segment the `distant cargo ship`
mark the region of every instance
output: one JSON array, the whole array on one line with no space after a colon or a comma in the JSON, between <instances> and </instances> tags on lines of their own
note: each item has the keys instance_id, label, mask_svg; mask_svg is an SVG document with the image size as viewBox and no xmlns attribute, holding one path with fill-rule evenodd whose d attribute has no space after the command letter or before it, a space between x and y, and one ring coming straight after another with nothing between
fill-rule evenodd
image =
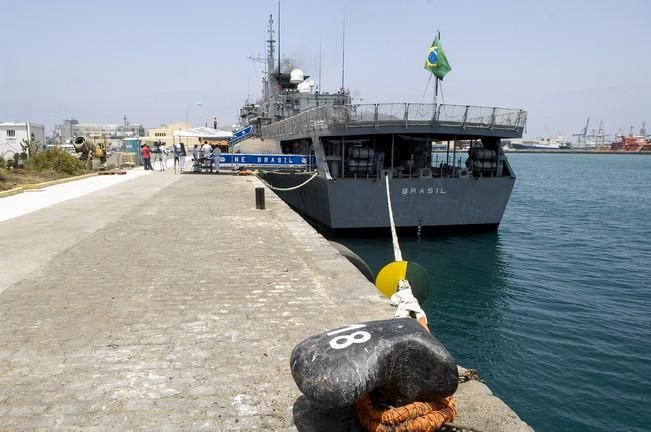
<instances>
[{"instance_id":1,"label":"distant cargo ship","mask_svg":"<svg viewBox=\"0 0 651 432\"><path fill-rule=\"evenodd\" d=\"M638 135L634 135L632 127L628 136L621 134L617 135L616 141L611 144L611 150L618 152L651 152L651 135L647 135L644 121Z\"/></svg>"},{"instance_id":2,"label":"distant cargo ship","mask_svg":"<svg viewBox=\"0 0 651 432\"><path fill-rule=\"evenodd\" d=\"M511 148L519 150L567 150L571 149L571 144L565 136L560 135L552 138L539 138L532 140L519 142L515 140L511 141Z\"/></svg>"},{"instance_id":3,"label":"distant cargo ship","mask_svg":"<svg viewBox=\"0 0 651 432\"><path fill-rule=\"evenodd\" d=\"M619 140L611 144L611 151L624 152L651 152L651 137L630 134L629 136L619 136Z\"/></svg>"}]
</instances>

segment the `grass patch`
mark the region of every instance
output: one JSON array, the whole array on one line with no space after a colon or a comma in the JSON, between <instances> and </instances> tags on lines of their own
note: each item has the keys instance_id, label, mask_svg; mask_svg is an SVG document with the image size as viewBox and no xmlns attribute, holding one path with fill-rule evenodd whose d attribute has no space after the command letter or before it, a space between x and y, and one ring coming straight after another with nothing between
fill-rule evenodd
<instances>
[{"instance_id":1,"label":"grass patch","mask_svg":"<svg viewBox=\"0 0 651 432\"><path fill-rule=\"evenodd\" d=\"M59 179L69 177L67 174L57 173L53 171L45 171L39 172L23 169L12 169L8 170L4 169L0 169L0 191L8 190L25 185L45 182Z\"/></svg>"},{"instance_id":2,"label":"grass patch","mask_svg":"<svg viewBox=\"0 0 651 432\"><path fill-rule=\"evenodd\" d=\"M46 182L83 174L87 172L83 163L73 156L62 150L56 148L52 148L45 151L37 153L25 161L24 168L20 168L4 169L0 166L0 191L12 189L23 185Z\"/></svg>"}]
</instances>

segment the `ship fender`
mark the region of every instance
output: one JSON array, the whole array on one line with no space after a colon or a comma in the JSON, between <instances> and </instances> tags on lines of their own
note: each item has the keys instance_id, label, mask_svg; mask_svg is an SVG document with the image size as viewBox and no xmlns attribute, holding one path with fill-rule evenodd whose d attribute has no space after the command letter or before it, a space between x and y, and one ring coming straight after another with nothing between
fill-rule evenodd
<instances>
[{"instance_id":1,"label":"ship fender","mask_svg":"<svg viewBox=\"0 0 651 432\"><path fill-rule=\"evenodd\" d=\"M443 345L416 320L409 318L388 319L350 325L307 338L295 347L290 358L290 368L297 386L306 397L320 405L333 408L341 408L352 405L366 394L372 391L388 404L394 406L401 406L417 401L442 399L453 394L458 386L458 374L456 362Z\"/></svg>"},{"instance_id":2,"label":"ship fender","mask_svg":"<svg viewBox=\"0 0 651 432\"><path fill-rule=\"evenodd\" d=\"M358 269L366 279L373 283L375 282L375 278L373 273L371 269L361 257L351 250L345 246L339 243L332 241L329 242L335 249Z\"/></svg>"}]
</instances>

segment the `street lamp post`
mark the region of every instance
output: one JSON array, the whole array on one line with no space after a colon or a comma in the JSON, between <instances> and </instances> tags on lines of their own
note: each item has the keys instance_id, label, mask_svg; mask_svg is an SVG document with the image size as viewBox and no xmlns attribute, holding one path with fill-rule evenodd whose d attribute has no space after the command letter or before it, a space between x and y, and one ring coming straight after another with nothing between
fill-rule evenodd
<instances>
[{"instance_id":1,"label":"street lamp post","mask_svg":"<svg viewBox=\"0 0 651 432\"><path fill-rule=\"evenodd\" d=\"M189 110L194 106L201 106L202 104L201 102L198 102L191 104L186 108L186 113L185 111L186 117L186 121L185 123L187 129L189 127L188 122L188 118Z\"/></svg>"}]
</instances>

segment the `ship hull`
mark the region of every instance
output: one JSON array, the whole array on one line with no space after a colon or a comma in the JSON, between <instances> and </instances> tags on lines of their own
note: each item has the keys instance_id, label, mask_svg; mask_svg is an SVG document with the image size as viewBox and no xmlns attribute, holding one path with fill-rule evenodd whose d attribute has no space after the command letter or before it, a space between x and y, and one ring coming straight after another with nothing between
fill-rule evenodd
<instances>
[{"instance_id":1,"label":"ship hull","mask_svg":"<svg viewBox=\"0 0 651 432\"><path fill-rule=\"evenodd\" d=\"M391 199L396 227L403 230L420 227L426 231L446 231L465 232L496 229L499 225L513 188L515 177L423 178L390 178ZM296 189L288 191L278 190L300 186L312 176L307 173L264 173L263 178L280 198L305 217L330 231L369 230L381 230L390 228L385 180L377 178L339 178L334 181L318 176L308 183Z\"/></svg>"}]
</instances>

